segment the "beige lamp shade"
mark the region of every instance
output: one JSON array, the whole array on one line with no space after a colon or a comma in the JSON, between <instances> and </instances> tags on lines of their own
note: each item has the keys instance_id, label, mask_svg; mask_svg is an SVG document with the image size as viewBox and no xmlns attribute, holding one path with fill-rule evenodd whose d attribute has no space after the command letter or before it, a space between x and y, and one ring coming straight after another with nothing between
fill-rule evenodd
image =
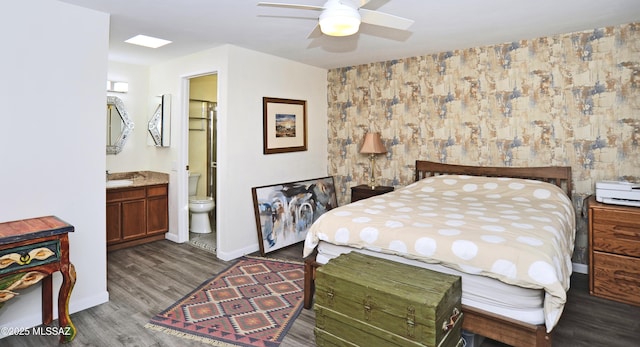
<instances>
[{"instance_id":1,"label":"beige lamp shade","mask_svg":"<svg viewBox=\"0 0 640 347\"><path fill-rule=\"evenodd\" d=\"M379 133L367 133L365 136L362 147L361 148L360 153L367 154L382 154L387 152L387 151L382 141Z\"/></svg>"},{"instance_id":2,"label":"beige lamp shade","mask_svg":"<svg viewBox=\"0 0 640 347\"><path fill-rule=\"evenodd\" d=\"M379 133L367 133L365 136L362 147L361 148L360 153L365 154L369 154L370 162L370 181L369 185L371 189L375 189L375 154L382 154L387 152L385 147L382 141Z\"/></svg>"}]
</instances>

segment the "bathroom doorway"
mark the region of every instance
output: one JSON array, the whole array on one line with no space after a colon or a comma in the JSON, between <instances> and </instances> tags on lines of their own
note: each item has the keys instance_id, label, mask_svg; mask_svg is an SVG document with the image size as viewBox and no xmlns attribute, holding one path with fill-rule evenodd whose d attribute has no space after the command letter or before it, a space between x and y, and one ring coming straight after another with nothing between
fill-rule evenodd
<instances>
[{"instance_id":1,"label":"bathroom doorway","mask_svg":"<svg viewBox=\"0 0 640 347\"><path fill-rule=\"evenodd\" d=\"M199 202L203 198L211 198L214 203L211 211L207 213L211 232L203 232L200 227L192 229L196 224L194 220L193 195L190 191L190 223L189 242L193 245L216 254L216 211L215 207L216 199L216 189L217 163L216 158L217 146L216 141L217 126L217 74L209 74L189 79L189 176L198 176L195 194Z\"/></svg>"}]
</instances>

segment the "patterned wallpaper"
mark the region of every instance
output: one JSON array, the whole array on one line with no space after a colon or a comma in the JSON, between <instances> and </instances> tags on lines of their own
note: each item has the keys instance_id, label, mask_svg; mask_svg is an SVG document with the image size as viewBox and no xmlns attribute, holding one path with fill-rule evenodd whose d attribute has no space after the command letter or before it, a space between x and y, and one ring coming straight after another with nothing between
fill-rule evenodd
<instances>
[{"instance_id":1,"label":"patterned wallpaper","mask_svg":"<svg viewBox=\"0 0 640 347\"><path fill-rule=\"evenodd\" d=\"M583 199L594 192L595 182L603 179L640 181L640 22L619 26L428 55L328 70L329 174L334 176L340 205L350 200L350 187L369 182L369 157L358 153L365 133L370 130L380 132L389 153L376 157L376 174L378 184L400 187L413 181L415 159L422 159L456 164L494 166L530 166L567 165L572 167L574 188L573 198L578 217L578 231L573 262L588 263L586 214L582 213Z\"/></svg>"}]
</instances>

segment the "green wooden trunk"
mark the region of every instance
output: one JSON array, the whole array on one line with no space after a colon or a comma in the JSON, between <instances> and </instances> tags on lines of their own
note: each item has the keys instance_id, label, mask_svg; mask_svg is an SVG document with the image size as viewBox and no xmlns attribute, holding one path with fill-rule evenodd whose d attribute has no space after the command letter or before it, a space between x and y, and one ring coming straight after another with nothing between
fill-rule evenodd
<instances>
[{"instance_id":1,"label":"green wooden trunk","mask_svg":"<svg viewBox=\"0 0 640 347\"><path fill-rule=\"evenodd\" d=\"M352 252L333 259L327 264L317 269L315 282L316 342L318 346L405 346L456 347L461 339L462 316L461 311L461 280L459 276L454 276L388 260Z\"/></svg>"}]
</instances>

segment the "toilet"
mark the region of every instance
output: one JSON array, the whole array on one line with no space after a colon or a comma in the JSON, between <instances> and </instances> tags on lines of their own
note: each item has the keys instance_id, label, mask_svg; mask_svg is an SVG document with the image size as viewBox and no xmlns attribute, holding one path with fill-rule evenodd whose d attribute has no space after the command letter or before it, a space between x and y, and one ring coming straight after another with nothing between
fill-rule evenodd
<instances>
[{"instance_id":1,"label":"toilet","mask_svg":"<svg viewBox=\"0 0 640 347\"><path fill-rule=\"evenodd\" d=\"M200 173L189 173L189 195L190 227L190 232L197 233L211 233L212 231L209 216L209 212L213 210L215 206L215 203L212 197L202 196L196 196L197 192L197 185L200 177Z\"/></svg>"}]
</instances>

